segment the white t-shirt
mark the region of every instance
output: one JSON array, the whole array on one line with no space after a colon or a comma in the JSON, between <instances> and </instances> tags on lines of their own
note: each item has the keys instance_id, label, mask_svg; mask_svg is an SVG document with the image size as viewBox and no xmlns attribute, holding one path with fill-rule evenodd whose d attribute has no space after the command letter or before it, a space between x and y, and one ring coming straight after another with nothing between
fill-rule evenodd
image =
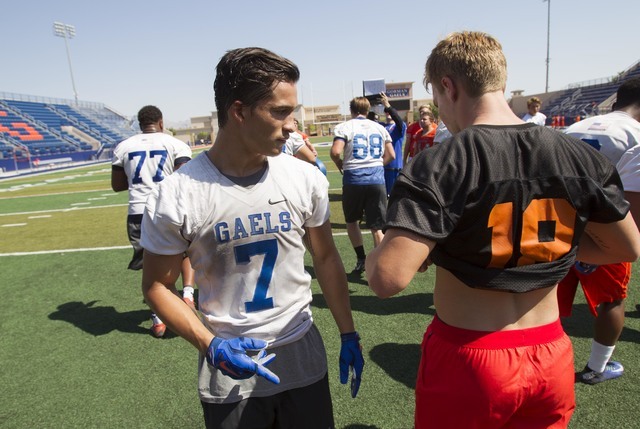
<instances>
[{"instance_id":1,"label":"white t-shirt","mask_svg":"<svg viewBox=\"0 0 640 429\"><path fill-rule=\"evenodd\" d=\"M343 160L343 171L370 167L383 167L383 157L385 144L392 141L388 131L381 125L368 119L359 117L337 125L334 130L334 136L345 141Z\"/></svg>"},{"instance_id":2,"label":"white t-shirt","mask_svg":"<svg viewBox=\"0 0 640 429\"><path fill-rule=\"evenodd\" d=\"M152 189L167 176L173 173L175 161L183 157L191 158L192 154L191 148L185 143L165 133L159 132L155 133L144 133L133 136L121 142L115 147L111 165L123 168L128 179L129 191L129 202L128 215L134 215L143 213L147 196Z\"/></svg>"},{"instance_id":3,"label":"white t-shirt","mask_svg":"<svg viewBox=\"0 0 640 429\"><path fill-rule=\"evenodd\" d=\"M217 337L228 338L245 336L266 340L272 348L300 339L312 326L310 276L305 270L304 261L305 247L303 243L304 227L321 227L329 218L328 180L320 171L310 164L284 154L268 158L268 168L258 183L250 187L239 186L223 175L203 153L170 176L150 193L142 223L141 246L159 255L176 255L186 251L191 260L199 290L199 309L204 317L204 322Z\"/></svg>"},{"instance_id":4,"label":"white t-shirt","mask_svg":"<svg viewBox=\"0 0 640 429\"><path fill-rule=\"evenodd\" d=\"M282 149L282 152L291 155L295 155L305 144L304 140L302 137L302 135L296 132L289 133L289 137L286 141Z\"/></svg>"},{"instance_id":5,"label":"white t-shirt","mask_svg":"<svg viewBox=\"0 0 640 429\"><path fill-rule=\"evenodd\" d=\"M440 143L452 136L452 135L444 123L440 120L438 123L435 136L434 137L434 144L436 143Z\"/></svg>"},{"instance_id":6,"label":"white t-shirt","mask_svg":"<svg viewBox=\"0 0 640 429\"><path fill-rule=\"evenodd\" d=\"M636 145L623 154L616 166L620 176L625 191L636 192L640 192L640 145Z\"/></svg>"},{"instance_id":7,"label":"white t-shirt","mask_svg":"<svg viewBox=\"0 0 640 429\"><path fill-rule=\"evenodd\" d=\"M540 112L538 112L533 116L528 113L525 114L522 118L522 120L526 122L530 122L534 123L538 125L544 126L546 121L546 115Z\"/></svg>"},{"instance_id":8,"label":"white t-shirt","mask_svg":"<svg viewBox=\"0 0 640 429\"><path fill-rule=\"evenodd\" d=\"M603 115L591 117L573 124L565 130L565 133L583 140L597 149L613 163L617 164L621 157L626 151L640 143L640 123L634 119L628 114L622 111L616 111Z\"/></svg>"}]
</instances>

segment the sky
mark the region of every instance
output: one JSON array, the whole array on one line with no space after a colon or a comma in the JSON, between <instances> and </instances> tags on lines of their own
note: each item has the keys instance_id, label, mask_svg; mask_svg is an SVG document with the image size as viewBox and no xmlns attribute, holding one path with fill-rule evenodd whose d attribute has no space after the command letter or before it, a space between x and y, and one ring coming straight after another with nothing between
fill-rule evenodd
<instances>
[{"instance_id":1,"label":"sky","mask_svg":"<svg viewBox=\"0 0 640 429\"><path fill-rule=\"evenodd\" d=\"M413 82L414 99L431 98L422 84L425 61L434 45L450 32L465 30L484 31L494 36L502 43L508 64L507 99L513 90L524 90L524 95L544 92L546 84L547 32L549 28L549 91L561 90L571 84L611 77L640 61L637 30L640 2L625 0L550 0L550 19L548 23L549 3L542 0L379 1L325 0L320 2L279 0L106 0L2 0L0 33L3 59L0 68L0 92L73 100L74 94L64 39L53 35L53 21L75 25L76 37L67 41L78 100L102 103L128 117L134 116L143 105L152 104L160 107L169 126L187 126L190 117L207 116L215 109L213 86L216 65L227 50L258 45L293 60L300 67L301 79L298 85L298 101L306 105L341 105L344 114L350 98L362 95L362 80L383 79L387 82Z\"/></svg>"}]
</instances>

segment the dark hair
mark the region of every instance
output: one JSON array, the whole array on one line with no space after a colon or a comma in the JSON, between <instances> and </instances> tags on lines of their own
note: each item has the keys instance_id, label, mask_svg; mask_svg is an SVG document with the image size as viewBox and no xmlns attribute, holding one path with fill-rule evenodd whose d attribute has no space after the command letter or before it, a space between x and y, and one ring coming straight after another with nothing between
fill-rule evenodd
<instances>
[{"instance_id":1,"label":"dark hair","mask_svg":"<svg viewBox=\"0 0 640 429\"><path fill-rule=\"evenodd\" d=\"M296 83L299 79L300 75L298 67L291 61L263 48L247 47L228 51L221 59L216 68L216 77L214 83L215 102L218 113L218 125L223 128L227 121L228 110L235 101L239 101L248 106L253 106L258 102L269 97L277 84L281 82Z\"/></svg>"},{"instance_id":2,"label":"dark hair","mask_svg":"<svg viewBox=\"0 0 640 429\"><path fill-rule=\"evenodd\" d=\"M615 108L618 109L624 108L634 104L640 105L640 77L636 77L629 80L625 82L618 88L617 93L617 97L615 105Z\"/></svg>"},{"instance_id":3,"label":"dark hair","mask_svg":"<svg viewBox=\"0 0 640 429\"><path fill-rule=\"evenodd\" d=\"M141 129L149 125L154 124L163 119L163 115L158 107L150 105L148 105L141 108L138 113L138 121Z\"/></svg>"}]
</instances>

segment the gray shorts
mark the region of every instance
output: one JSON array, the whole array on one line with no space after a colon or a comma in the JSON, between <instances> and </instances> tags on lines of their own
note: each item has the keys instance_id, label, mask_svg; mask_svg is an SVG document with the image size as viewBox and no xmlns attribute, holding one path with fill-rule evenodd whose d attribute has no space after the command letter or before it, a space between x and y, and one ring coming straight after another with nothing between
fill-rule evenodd
<instances>
[{"instance_id":1,"label":"gray shorts","mask_svg":"<svg viewBox=\"0 0 640 429\"><path fill-rule=\"evenodd\" d=\"M320 429L335 429L333 412L327 373L321 380L304 387L288 390L268 397L251 397L235 403L225 404L218 404L201 402L204 416L205 424L207 429L227 429L250 428L278 429L291 428Z\"/></svg>"},{"instance_id":2,"label":"gray shorts","mask_svg":"<svg viewBox=\"0 0 640 429\"><path fill-rule=\"evenodd\" d=\"M308 332L297 341L267 350L276 353L276 358L268 367L281 378L280 384L276 385L256 376L243 380L235 380L208 366L201 354L199 358L200 371L199 376L200 396L207 428L229 429L234 428L313 428L323 429L333 428L333 414L331 397L328 382L326 353L320 332L313 323Z\"/></svg>"}]
</instances>

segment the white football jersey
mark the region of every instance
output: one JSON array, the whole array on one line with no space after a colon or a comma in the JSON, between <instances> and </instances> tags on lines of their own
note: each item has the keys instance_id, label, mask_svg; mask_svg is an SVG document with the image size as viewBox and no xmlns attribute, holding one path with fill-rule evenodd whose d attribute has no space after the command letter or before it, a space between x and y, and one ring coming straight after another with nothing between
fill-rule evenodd
<instances>
[{"instance_id":1,"label":"white football jersey","mask_svg":"<svg viewBox=\"0 0 640 429\"><path fill-rule=\"evenodd\" d=\"M291 155L295 155L305 144L304 140L300 134L296 132L291 132L283 147L282 152Z\"/></svg>"},{"instance_id":2,"label":"white football jersey","mask_svg":"<svg viewBox=\"0 0 640 429\"><path fill-rule=\"evenodd\" d=\"M547 116L540 112L537 112L533 117L530 113L526 113L522 118L522 120L528 123L534 123L541 126L545 126L546 120Z\"/></svg>"},{"instance_id":3,"label":"white football jersey","mask_svg":"<svg viewBox=\"0 0 640 429\"><path fill-rule=\"evenodd\" d=\"M143 217L141 245L155 254L176 255L186 251L196 272L196 283L199 289L199 308L204 316L204 322L216 336L224 338L247 336L265 340L272 346L287 344L301 338L312 325L310 277L304 266L305 247L303 243L304 227L321 227L329 218L328 181L320 171L310 164L284 154L268 158L268 168L258 183L250 187L240 187L223 175L203 153L170 176L151 192Z\"/></svg>"},{"instance_id":4,"label":"white football jersey","mask_svg":"<svg viewBox=\"0 0 640 429\"><path fill-rule=\"evenodd\" d=\"M345 144L343 158L343 170L349 170L370 167L383 167L383 156L386 143L392 141L388 131L381 125L368 119L359 117L340 124L335 127L334 132L335 137L345 140Z\"/></svg>"},{"instance_id":5,"label":"white football jersey","mask_svg":"<svg viewBox=\"0 0 640 429\"><path fill-rule=\"evenodd\" d=\"M640 123L625 112L619 111L616 111L603 115L591 117L573 124L565 130L565 133L580 139L591 145L597 149L613 163L617 164L623 154L629 149L640 143Z\"/></svg>"},{"instance_id":6,"label":"white football jersey","mask_svg":"<svg viewBox=\"0 0 640 429\"><path fill-rule=\"evenodd\" d=\"M144 133L133 136L121 142L115 147L112 161L112 165L124 168L129 183L129 215L142 214L148 194L158 183L173 172L176 159L184 157L191 158L192 154L191 148L185 143L167 134L158 132L156 133Z\"/></svg>"},{"instance_id":7,"label":"white football jersey","mask_svg":"<svg viewBox=\"0 0 640 429\"><path fill-rule=\"evenodd\" d=\"M623 154L616 166L625 191L636 192L640 192L640 145L636 145Z\"/></svg>"}]
</instances>

